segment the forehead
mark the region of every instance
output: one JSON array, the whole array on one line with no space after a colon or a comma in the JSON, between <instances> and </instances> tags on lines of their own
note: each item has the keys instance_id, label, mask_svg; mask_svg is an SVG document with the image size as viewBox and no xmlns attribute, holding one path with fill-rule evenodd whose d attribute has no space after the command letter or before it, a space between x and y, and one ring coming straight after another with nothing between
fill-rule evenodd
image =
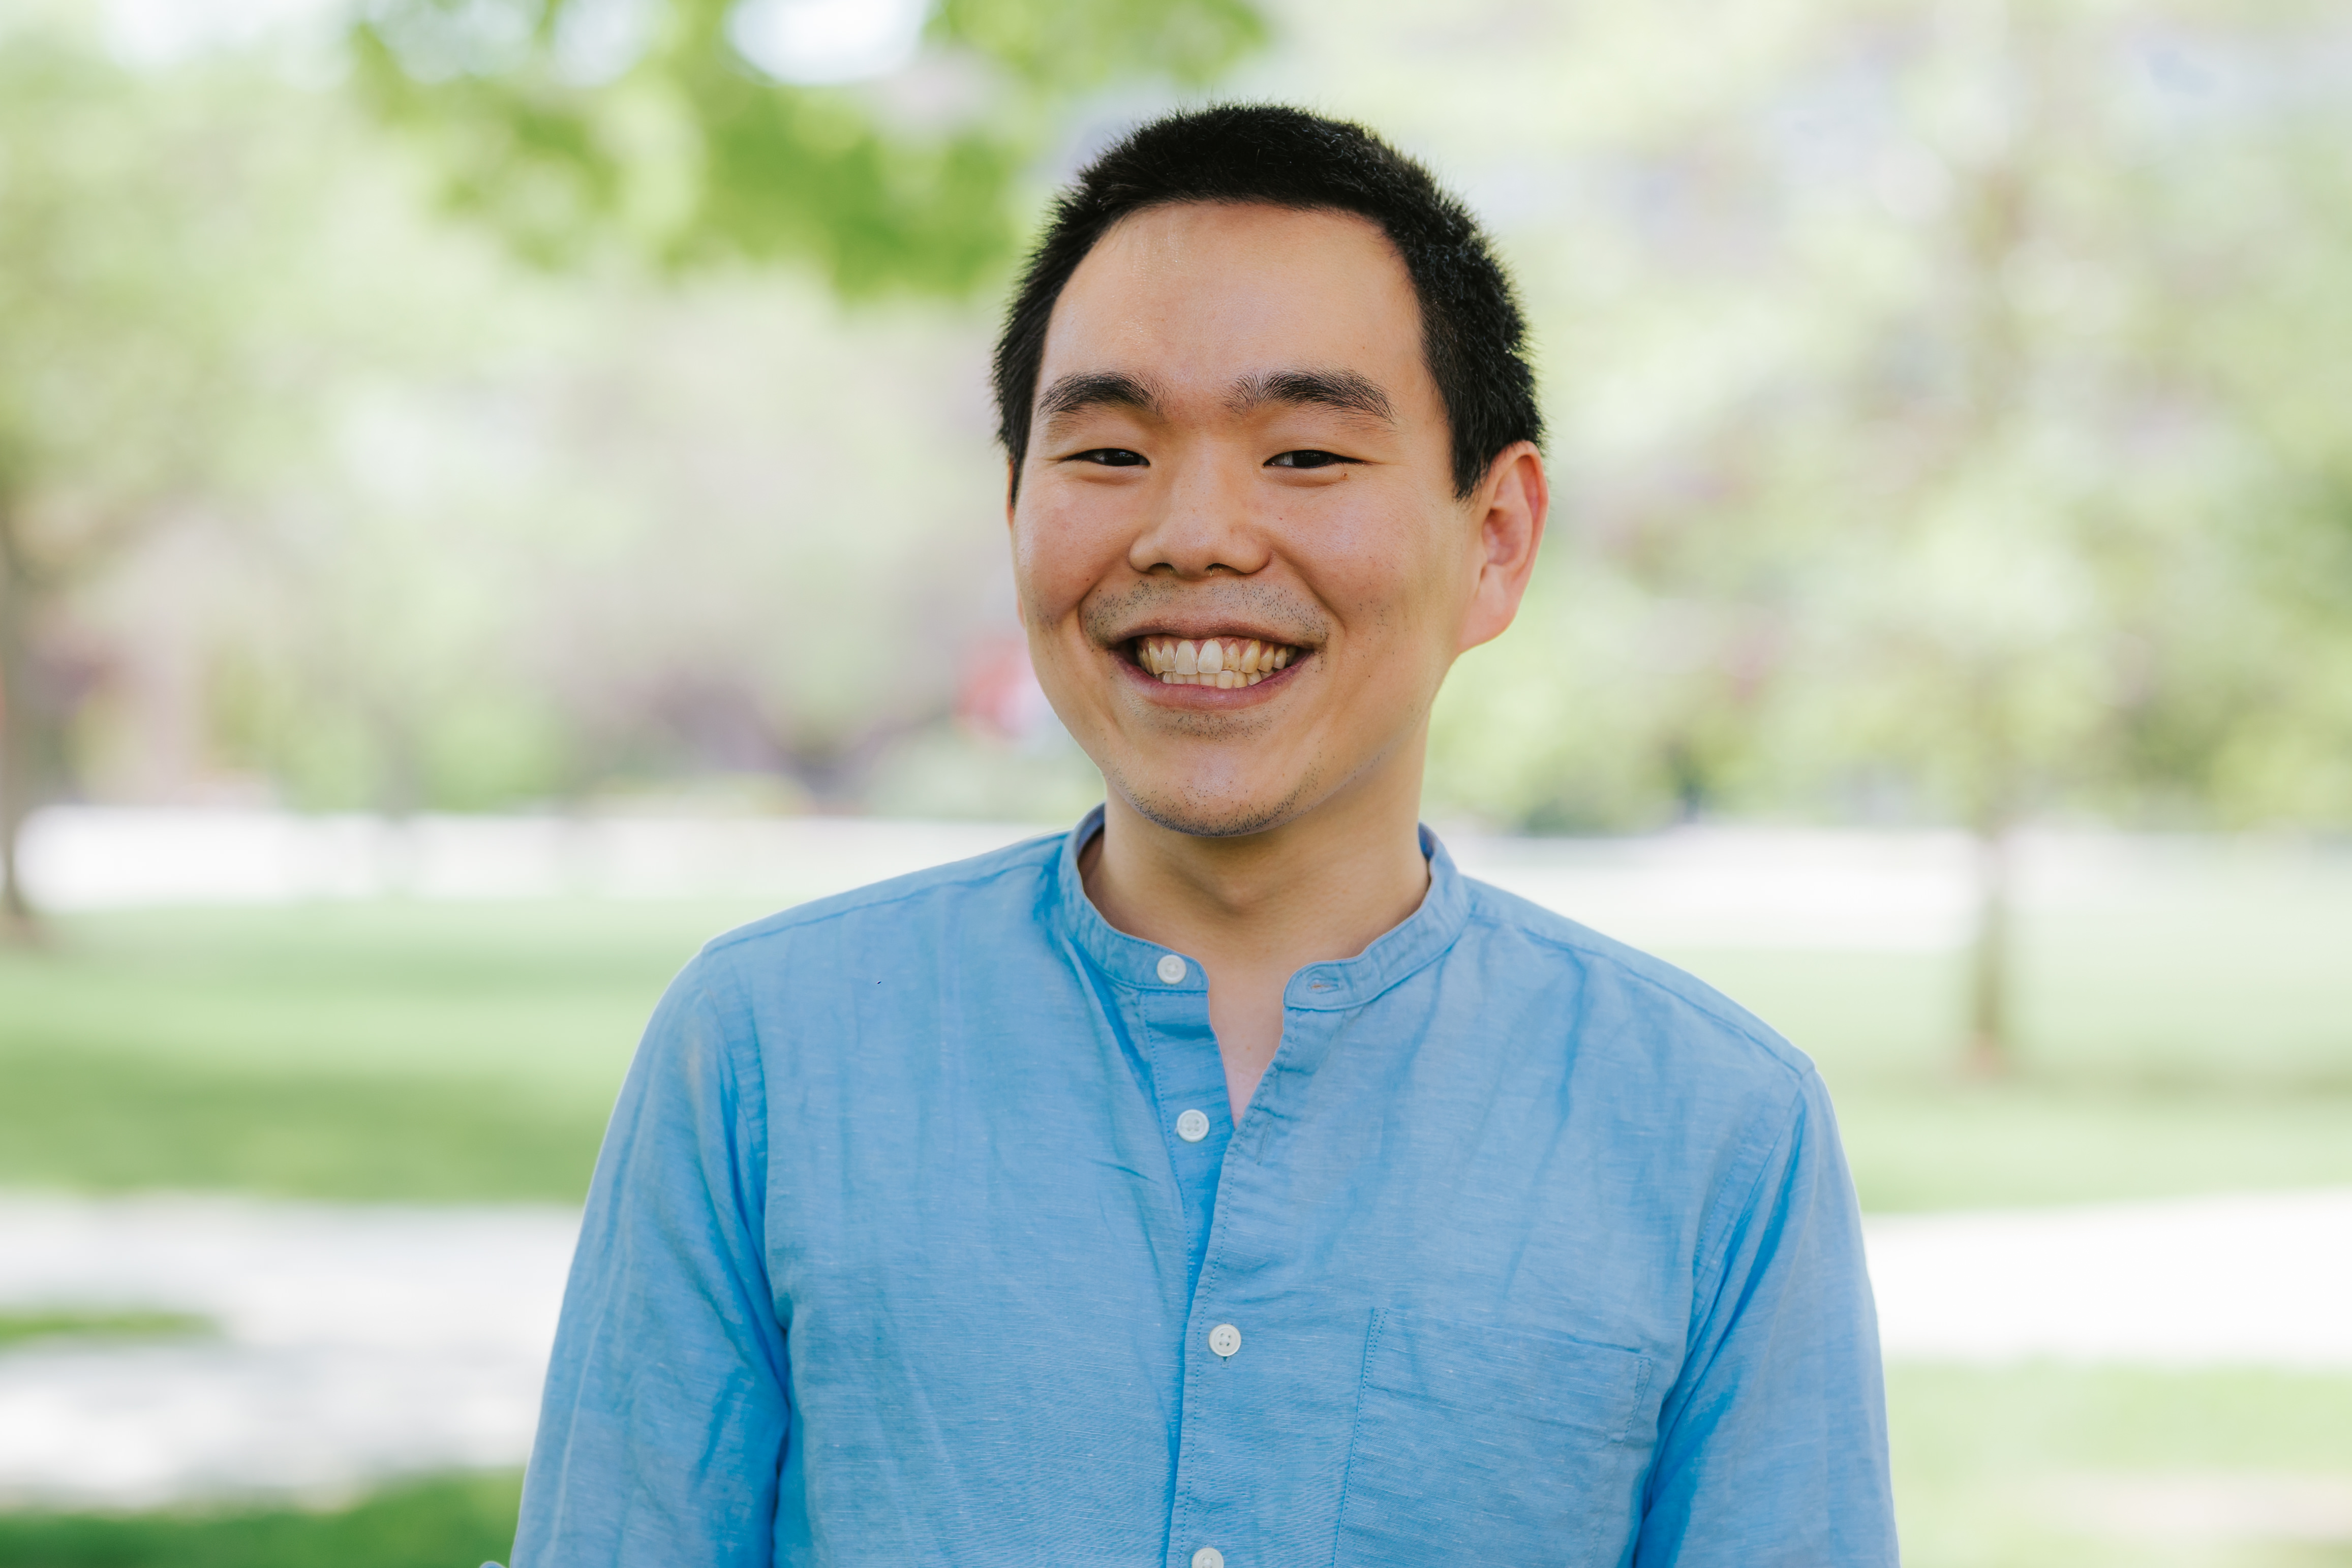
<instances>
[{"instance_id":1,"label":"forehead","mask_svg":"<svg viewBox=\"0 0 2352 1568\"><path fill-rule=\"evenodd\" d=\"M1146 209L1114 225L1078 266L1056 303L1049 326L1037 384L1043 389L1063 375L1103 371L1145 375L1178 392L1220 391L1240 377L1301 367L1357 371L1380 382L1401 405L1435 398L1423 361L1420 309L1402 261L1379 226L1357 214L1243 204L1190 203Z\"/></svg>"}]
</instances>

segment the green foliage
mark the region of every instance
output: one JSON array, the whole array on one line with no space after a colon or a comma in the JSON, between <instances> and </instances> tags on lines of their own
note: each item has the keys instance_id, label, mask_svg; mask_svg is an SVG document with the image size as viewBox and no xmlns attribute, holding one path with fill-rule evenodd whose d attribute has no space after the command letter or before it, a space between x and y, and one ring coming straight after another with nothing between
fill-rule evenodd
<instances>
[{"instance_id":1,"label":"green foliage","mask_svg":"<svg viewBox=\"0 0 2352 1568\"><path fill-rule=\"evenodd\" d=\"M107 1517L0 1513L0 1564L7 1568L464 1568L509 1554L520 1500L520 1476L491 1475L445 1479L393 1490L355 1505L332 1509Z\"/></svg>"},{"instance_id":2,"label":"green foliage","mask_svg":"<svg viewBox=\"0 0 2352 1568\"><path fill-rule=\"evenodd\" d=\"M1058 110L1122 78L1155 78L1199 88L1265 40L1265 26L1244 0L949 0L925 28L928 77L898 91L776 81L742 56L729 31L736 0L651 0L634 57L584 66L570 46L612 0L377 0L353 35L362 81L377 109L432 146L455 205L495 225L525 255L548 265L575 262L614 242L677 267L726 258L813 261L844 296L901 290L961 296L1001 271L1019 234L1019 178L1058 131Z\"/></svg>"},{"instance_id":3,"label":"green foliage","mask_svg":"<svg viewBox=\"0 0 2352 1568\"><path fill-rule=\"evenodd\" d=\"M2154 822L2352 821L2352 565L2342 453L2352 448L2352 393L2330 329L2352 318L2352 184L2343 173L2346 96L2303 86L2289 60L2333 34L2322 7L2057 5L1956 10L1893 3L1750 9L1699 63L1674 47L1675 12L1565 15L1524 37L1525 57L1568 73L1549 107L1514 121L1515 152L1575 171L1569 195L1515 241L1544 332L1560 489L1554 540L1520 626L1443 707L1432 782L1441 798L1530 826L1639 827L1682 810L1958 819L1988 831L2032 813L2084 811ZM1401 95L1405 81L1355 86L1356 100Z\"/></svg>"},{"instance_id":4,"label":"green foliage","mask_svg":"<svg viewBox=\"0 0 2352 1568\"><path fill-rule=\"evenodd\" d=\"M189 1314L155 1311L125 1311L105 1312L53 1310L0 1312L0 1349L35 1341L143 1340L183 1338L208 1333L215 1328L208 1319Z\"/></svg>"},{"instance_id":5,"label":"green foliage","mask_svg":"<svg viewBox=\"0 0 2352 1568\"><path fill-rule=\"evenodd\" d=\"M240 308L251 260L237 231L257 221L255 168L231 129L197 113L188 94L134 92L122 73L79 39L39 29L0 41L0 334L10 349L0 367L0 499L19 515L45 490L63 489L37 518L20 518L17 570L65 570L87 540L122 526L124 513L184 483L192 469L206 465L217 427L205 414L238 389L222 336Z\"/></svg>"},{"instance_id":6,"label":"green foliage","mask_svg":"<svg viewBox=\"0 0 2352 1568\"><path fill-rule=\"evenodd\" d=\"M69 771L58 648L60 599L114 563L164 507L230 482L251 452L252 412L286 377L240 329L260 313L272 269L261 264L289 212L268 199L276 184L272 150L194 91L140 92L81 30L8 19L0 35L0 925L15 927L26 915L13 854L19 822Z\"/></svg>"},{"instance_id":7,"label":"green foliage","mask_svg":"<svg viewBox=\"0 0 2352 1568\"><path fill-rule=\"evenodd\" d=\"M249 504L308 455L320 390L366 348L430 339L415 322L389 319L373 277L332 246L352 237L332 178L354 174L350 123L247 62L225 62L146 76L112 58L79 7L65 20L13 22L0 37L0 511L21 572L43 585L81 581L121 560L124 547L171 513Z\"/></svg>"},{"instance_id":8,"label":"green foliage","mask_svg":"<svg viewBox=\"0 0 2352 1568\"><path fill-rule=\"evenodd\" d=\"M997 273L1035 178L1143 77L1204 80L1270 30L1233 4L940 4L913 66L857 85L786 85L738 59L718 0L381 0L352 34L358 89L415 139L244 59L200 57L141 75L109 59L92 26L25 24L0 48L0 524L26 564L0 580L0 674L39 791L123 799L270 796L301 807L497 808L723 772L775 777L779 797L930 812L1067 799L1084 768L981 749L950 727L962 663L1005 620L999 464L987 437L984 323L961 307L841 310L839 292L964 292ZM1999 820L2057 811L2196 824L2352 821L2352 363L2327 349L2352 326L2352 202L2342 95L2298 89L2284 62L2315 35L2312 7L2022 6L2004 23L1911 1L1749 7L1695 55L1679 12L1375 0L1343 20L1301 14L1260 87L1377 122L1465 187L1502 229L1543 341L1560 504L1520 625L1466 662L1440 703L1430 779L1435 807L1548 831L1652 828L1685 814ZM520 268L481 225L436 223L417 187L450 182L485 223L565 271ZM646 18L640 47L583 64L582 17ZM2147 61L2176 47L2219 63L2210 94L2166 86ZM695 271L685 283L609 262L608 246Z\"/></svg>"}]
</instances>

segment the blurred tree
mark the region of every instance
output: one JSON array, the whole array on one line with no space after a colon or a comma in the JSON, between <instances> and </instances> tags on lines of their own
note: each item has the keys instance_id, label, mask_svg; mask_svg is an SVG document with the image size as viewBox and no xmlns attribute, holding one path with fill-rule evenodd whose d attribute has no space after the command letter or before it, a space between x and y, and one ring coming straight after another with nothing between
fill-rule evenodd
<instances>
[{"instance_id":1,"label":"blurred tree","mask_svg":"<svg viewBox=\"0 0 2352 1568\"><path fill-rule=\"evenodd\" d=\"M2352 397L2326 329L2352 314L2352 195L2343 173L2352 95L2320 66L2341 25L2321 7L1856 0L1845 5L1757 7L1696 62L1668 46L1672 15L1585 13L1527 48L1536 62L1570 61L1552 132L1583 165L1567 206L1539 235L1538 295L1569 347L1550 382L1566 469L1562 534L1528 618L1551 659L1509 650L1443 715L1439 765L1450 789L1525 820L1619 825L1686 810L1885 811L1958 817L1980 847L1968 1053L1984 1070L2009 1056L2011 833L2028 815L2082 809L2145 821L2347 821L2352 730L2343 700L2318 695L2347 656L2342 451L2352 448Z\"/></svg>"},{"instance_id":2,"label":"blurred tree","mask_svg":"<svg viewBox=\"0 0 2352 1568\"><path fill-rule=\"evenodd\" d=\"M77 660L60 624L60 604L173 510L197 507L205 484L230 482L246 453L239 431L285 371L238 350L238 327L268 308L270 271L258 265L273 226L253 205L269 144L184 93L160 91L106 60L85 31L27 11L0 33L0 911L15 935L28 935L32 917L16 860L20 830L32 808L60 782Z\"/></svg>"},{"instance_id":3,"label":"blurred tree","mask_svg":"<svg viewBox=\"0 0 2352 1568\"><path fill-rule=\"evenodd\" d=\"M337 423L333 470L310 476L247 575L252 611L216 631L219 751L306 808L462 810L681 789L751 805L856 806L900 743L947 724L964 646L1006 616L998 480L980 376L985 329L956 309L909 307L849 320L820 285L749 272L658 287L626 279L513 276L488 298L429 292L459 326L500 322L527 306L546 324L521 350L457 353L352 398ZM431 246L406 254L412 294Z\"/></svg>"},{"instance_id":4,"label":"blurred tree","mask_svg":"<svg viewBox=\"0 0 2352 1568\"><path fill-rule=\"evenodd\" d=\"M2317 16L2018 5L1879 11L1866 42L1903 108L1899 134L1874 173L1880 204L1911 228L1910 254L1895 287L1862 245L1843 246L1816 278L1850 301L1843 351L1788 427L1780 528L1814 551L1796 593L1780 712L1785 754L1832 767L1890 761L1958 815L1979 844L1979 893L1969 996L1969 1062L1997 1071L2011 1054L2012 833L2027 813L2073 808L2163 821L2187 809L2226 821L2248 805L2221 763L2266 726L2328 644L2319 620L2282 639L2263 540L2249 518L2272 465L2247 399L2218 379L2210 342L2242 331L2241 296L2275 288L2280 258L2299 268L2352 218L2352 204L2247 203L2248 164L2294 162L2298 141L2352 133L2352 115L2309 116L2282 66L2327 25ZM2237 110L2198 100L2222 85L2197 57L2236 57ZM2274 341L2274 372L2313 352ZM2352 403L2333 423L2352 438ZM2347 274L2335 308L2352 307Z\"/></svg>"},{"instance_id":5,"label":"blurred tree","mask_svg":"<svg viewBox=\"0 0 2352 1568\"><path fill-rule=\"evenodd\" d=\"M810 260L847 297L899 289L962 295L1003 266L1020 228L1019 182L1062 129L1071 103L1122 76L1202 86L1265 38L1265 25L1246 0L941 0L926 19L926 0L372 0L353 34L362 82L379 109L434 148L451 199L541 262L573 261L615 239L671 267L725 257Z\"/></svg>"}]
</instances>

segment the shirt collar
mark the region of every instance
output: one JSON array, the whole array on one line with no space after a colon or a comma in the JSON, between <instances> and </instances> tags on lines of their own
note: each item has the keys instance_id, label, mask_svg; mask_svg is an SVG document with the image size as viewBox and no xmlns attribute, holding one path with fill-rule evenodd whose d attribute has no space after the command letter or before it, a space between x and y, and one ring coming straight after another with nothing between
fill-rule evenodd
<instances>
[{"instance_id":1,"label":"shirt collar","mask_svg":"<svg viewBox=\"0 0 2352 1568\"><path fill-rule=\"evenodd\" d=\"M1468 892L1449 854L1428 827L1417 830L1430 869L1430 885L1418 909L1353 958L1309 965L1291 977L1285 994L1286 1007L1317 1010L1339 1010L1362 1006L1447 952L1468 921ZM1097 806L1066 837L1056 862L1050 917L1054 925L1112 979L1142 989L1171 993L1205 992L1208 984L1199 961L1183 953L1184 972L1173 980L1165 977L1160 965L1172 950L1118 931L1105 921L1086 894L1078 864L1079 853L1101 829L1105 808Z\"/></svg>"}]
</instances>

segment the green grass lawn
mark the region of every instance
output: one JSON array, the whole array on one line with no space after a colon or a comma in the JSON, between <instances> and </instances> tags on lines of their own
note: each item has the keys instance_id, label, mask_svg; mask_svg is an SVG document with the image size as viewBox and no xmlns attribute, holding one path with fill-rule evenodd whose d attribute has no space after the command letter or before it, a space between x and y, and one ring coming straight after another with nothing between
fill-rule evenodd
<instances>
[{"instance_id":1,"label":"green grass lawn","mask_svg":"<svg viewBox=\"0 0 2352 1568\"><path fill-rule=\"evenodd\" d=\"M644 1019L668 978L709 936L761 912L752 908L618 904L481 905L385 903L291 909L179 910L58 919L46 951L0 951L0 1183L104 1190L184 1186L351 1199L579 1198L584 1191L604 1122Z\"/></svg>"},{"instance_id":2,"label":"green grass lawn","mask_svg":"<svg viewBox=\"0 0 2352 1568\"><path fill-rule=\"evenodd\" d=\"M2084 919L2026 931L2020 949L2016 1068L2002 1080L1972 1082L1958 1071L1963 967L1958 955L1828 952L1679 952L1667 955L1764 1018L1814 1057L1832 1089L1864 1207L1883 1211L2100 1200L2352 1182L2352 899L2342 911L2294 911L2309 918L2265 946L2259 915L2230 909L2235 935L2201 967L2184 957L2199 949L2178 929L2151 935L2141 922Z\"/></svg>"},{"instance_id":3,"label":"green grass lawn","mask_svg":"<svg viewBox=\"0 0 2352 1568\"><path fill-rule=\"evenodd\" d=\"M195 1314L141 1310L106 1311L46 1309L30 1311L0 1311L0 1351L29 1342L109 1340L147 1341L207 1335L215 1330L211 1320Z\"/></svg>"},{"instance_id":4,"label":"green grass lawn","mask_svg":"<svg viewBox=\"0 0 2352 1568\"><path fill-rule=\"evenodd\" d=\"M751 906L656 904L454 904L384 903L304 908L156 911L60 919L47 951L0 953L0 1183L117 1189L177 1185L344 1198L576 1198L583 1192L602 1124L644 1019L668 977L709 936L761 912ZM2300 926L2282 955L2237 911L2217 969L2181 965L2179 933L2131 928L2027 933L2018 1071L2004 1082L1966 1083L1951 1069L1959 968L1955 957L1911 954L1695 952L1670 955L1756 1010L1815 1055L1832 1086L1865 1207L1886 1209L2043 1202L2352 1181L2352 964L2329 964Z\"/></svg>"},{"instance_id":5,"label":"green grass lawn","mask_svg":"<svg viewBox=\"0 0 2352 1568\"><path fill-rule=\"evenodd\" d=\"M504 1561L512 1541L520 1478L504 1474L446 1479L392 1490L344 1509L97 1517L0 1513L0 1562L11 1568L471 1568L488 1560Z\"/></svg>"},{"instance_id":6,"label":"green grass lawn","mask_svg":"<svg viewBox=\"0 0 2352 1568\"><path fill-rule=\"evenodd\" d=\"M2317 1488L2352 1497L2352 1377L2242 1371L2179 1372L2042 1365L2000 1370L1896 1364L1888 1375L1890 1436L1907 1568L2352 1568L2352 1533L2332 1540L2296 1539L2292 1503Z\"/></svg>"},{"instance_id":7,"label":"green grass lawn","mask_svg":"<svg viewBox=\"0 0 2352 1568\"><path fill-rule=\"evenodd\" d=\"M0 953L0 1185L109 1190L177 1186L353 1199L579 1198L635 1038L664 984L706 937L763 911L714 904L383 904L150 912L62 918L46 951ZM1931 1209L2352 1182L2352 906L2226 889L2208 907L2149 901L2028 922L2021 950L2018 1070L2003 1082L1967 1082L1954 1070L1959 967L1955 956L1910 953L1669 953L1771 1021L1815 1056L1831 1082L1866 1207ZM2352 1478L2352 1379L2264 1374L1895 1367L1889 1394L1908 1561L1917 1568L2352 1568L2352 1545L2121 1528L2147 1488L2212 1491ZM510 1476L407 1487L341 1511L102 1520L0 1514L0 1566L237 1564L242 1568L472 1563L505 1555L516 1484ZM138 1332L155 1325L89 1323L85 1332Z\"/></svg>"}]
</instances>

